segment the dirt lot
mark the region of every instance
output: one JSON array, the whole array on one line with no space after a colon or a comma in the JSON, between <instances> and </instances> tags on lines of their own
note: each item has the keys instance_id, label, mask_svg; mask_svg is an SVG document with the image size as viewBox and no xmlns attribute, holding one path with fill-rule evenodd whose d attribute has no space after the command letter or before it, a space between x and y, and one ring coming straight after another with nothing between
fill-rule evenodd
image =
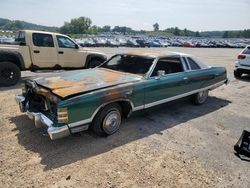
<instances>
[{"instance_id":1,"label":"dirt lot","mask_svg":"<svg viewBox=\"0 0 250 188\"><path fill-rule=\"evenodd\" d=\"M243 129L250 130L250 116L249 112L250 102L250 76L239 80L234 79L232 74L234 65L234 60L240 49L202 49L180 48L167 48L170 50L191 53L210 65L223 66L227 67L228 75L231 80L230 84L219 88L211 92L207 103L201 106L194 106L185 100L169 103L165 105L134 114L131 118L125 120L119 132L107 138L101 138L88 131L59 140L52 141L47 137L42 136L40 130L34 128L32 121L24 114L20 113L17 105L14 100L15 95L21 92L20 85L13 87L0 89L0 187L122 187L246 187L250 187L250 161L242 161L234 155L233 146L237 141ZM123 48L106 49L99 49L110 55L115 53L131 50ZM51 74L52 73L36 73L24 72L23 76ZM148 49L157 51L164 49Z\"/></svg>"}]
</instances>

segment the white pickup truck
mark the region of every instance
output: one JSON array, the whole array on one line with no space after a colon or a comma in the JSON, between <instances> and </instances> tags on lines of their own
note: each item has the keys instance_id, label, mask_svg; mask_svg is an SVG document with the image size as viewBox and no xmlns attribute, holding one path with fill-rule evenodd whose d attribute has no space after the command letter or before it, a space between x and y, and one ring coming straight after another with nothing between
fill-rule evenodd
<instances>
[{"instance_id":1,"label":"white pickup truck","mask_svg":"<svg viewBox=\"0 0 250 188\"><path fill-rule=\"evenodd\" d=\"M21 75L21 70L29 70L33 71L45 69L57 70L60 69L69 69L90 68L94 67L100 64L106 60L106 55L100 52L90 49L82 48L73 40L67 36L57 33L38 31L28 30L24 30L18 32L15 39L16 45L0 45L0 86L8 86L16 84L19 80Z\"/></svg>"}]
</instances>

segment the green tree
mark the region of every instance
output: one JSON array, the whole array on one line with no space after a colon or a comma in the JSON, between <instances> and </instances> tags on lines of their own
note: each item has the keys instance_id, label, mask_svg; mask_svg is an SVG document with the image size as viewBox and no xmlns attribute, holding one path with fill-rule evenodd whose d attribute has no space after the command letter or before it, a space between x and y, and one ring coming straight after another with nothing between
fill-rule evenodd
<instances>
[{"instance_id":1,"label":"green tree","mask_svg":"<svg viewBox=\"0 0 250 188\"><path fill-rule=\"evenodd\" d=\"M196 31L195 33L195 37L200 37L200 35L199 31Z\"/></svg>"},{"instance_id":2,"label":"green tree","mask_svg":"<svg viewBox=\"0 0 250 188\"><path fill-rule=\"evenodd\" d=\"M110 32L111 30L111 26L107 25L106 25L104 26L103 26L101 30L103 31L101 32Z\"/></svg>"},{"instance_id":3,"label":"green tree","mask_svg":"<svg viewBox=\"0 0 250 188\"><path fill-rule=\"evenodd\" d=\"M176 36L180 36L180 30L177 26L176 28L175 26L173 34Z\"/></svg>"},{"instance_id":4,"label":"green tree","mask_svg":"<svg viewBox=\"0 0 250 188\"><path fill-rule=\"evenodd\" d=\"M222 37L224 38L228 38L229 37L229 33L230 32L226 31L224 32Z\"/></svg>"},{"instance_id":5,"label":"green tree","mask_svg":"<svg viewBox=\"0 0 250 188\"><path fill-rule=\"evenodd\" d=\"M83 34L88 32L91 26L92 22L90 18L84 17L78 17L80 18L71 19L70 23L66 22L64 24L60 29L61 32L67 34Z\"/></svg>"},{"instance_id":6,"label":"green tree","mask_svg":"<svg viewBox=\"0 0 250 188\"><path fill-rule=\"evenodd\" d=\"M188 36L188 32L186 28L185 28L183 32L184 37L185 36Z\"/></svg>"},{"instance_id":7,"label":"green tree","mask_svg":"<svg viewBox=\"0 0 250 188\"><path fill-rule=\"evenodd\" d=\"M159 25L160 24L157 23L153 24L154 31L159 31Z\"/></svg>"}]
</instances>

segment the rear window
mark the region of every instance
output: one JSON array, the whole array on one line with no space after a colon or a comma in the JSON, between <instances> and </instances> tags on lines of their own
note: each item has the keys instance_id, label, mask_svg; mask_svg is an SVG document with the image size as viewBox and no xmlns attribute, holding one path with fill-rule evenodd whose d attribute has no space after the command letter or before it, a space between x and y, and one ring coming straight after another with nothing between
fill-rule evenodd
<instances>
[{"instance_id":1,"label":"rear window","mask_svg":"<svg viewBox=\"0 0 250 188\"><path fill-rule=\"evenodd\" d=\"M243 51L242 54L250 54L250 46L246 47Z\"/></svg>"},{"instance_id":2,"label":"rear window","mask_svg":"<svg viewBox=\"0 0 250 188\"><path fill-rule=\"evenodd\" d=\"M195 70L200 69L200 66L192 59L188 57L187 57L191 70Z\"/></svg>"},{"instance_id":3,"label":"rear window","mask_svg":"<svg viewBox=\"0 0 250 188\"><path fill-rule=\"evenodd\" d=\"M21 42L25 43L25 32L21 31L17 33L15 37L15 42Z\"/></svg>"},{"instance_id":4,"label":"rear window","mask_svg":"<svg viewBox=\"0 0 250 188\"><path fill-rule=\"evenodd\" d=\"M32 35L33 43L35 46L42 47L54 47L54 43L53 40L52 35L48 34L34 33Z\"/></svg>"}]
</instances>

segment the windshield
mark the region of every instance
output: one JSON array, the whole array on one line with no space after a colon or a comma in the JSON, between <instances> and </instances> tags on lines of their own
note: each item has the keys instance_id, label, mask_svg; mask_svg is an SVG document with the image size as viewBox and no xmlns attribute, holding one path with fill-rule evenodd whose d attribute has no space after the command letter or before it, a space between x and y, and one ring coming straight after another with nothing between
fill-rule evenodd
<instances>
[{"instance_id":1,"label":"windshield","mask_svg":"<svg viewBox=\"0 0 250 188\"><path fill-rule=\"evenodd\" d=\"M101 67L124 72L135 74L142 75L146 74L149 70L153 62L154 58L144 57L140 56L128 55L118 55L114 56L104 64Z\"/></svg>"}]
</instances>

